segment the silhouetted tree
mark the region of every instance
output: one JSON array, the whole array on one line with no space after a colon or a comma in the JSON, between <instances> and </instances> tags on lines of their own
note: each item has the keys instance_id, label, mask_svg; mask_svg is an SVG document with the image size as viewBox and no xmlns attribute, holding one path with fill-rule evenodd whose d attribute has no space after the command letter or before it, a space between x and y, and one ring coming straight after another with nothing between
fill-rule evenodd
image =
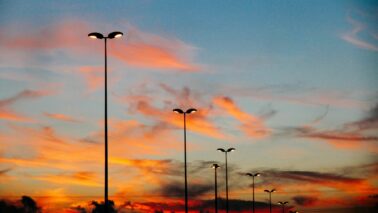
<instances>
[{"instance_id":1,"label":"silhouetted tree","mask_svg":"<svg viewBox=\"0 0 378 213\"><path fill-rule=\"evenodd\" d=\"M110 200L109 201L109 211L105 211L105 203L103 202L99 203L96 201L92 201L91 205L95 206L95 207L92 211L92 213L117 213L117 209L116 211L114 204L114 201Z\"/></svg>"},{"instance_id":2,"label":"silhouetted tree","mask_svg":"<svg viewBox=\"0 0 378 213\"><path fill-rule=\"evenodd\" d=\"M20 203L23 205L21 206L16 204L18 203L11 203L7 201L3 200L0 201L0 212L3 213L3 212L6 213L39 213L41 212L41 210L37 205L37 204L31 197L27 196L22 196Z\"/></svg>"},{"instance_id":3,"label":"silhouetted tree","mask_svg":"<svg viewBox=\"0 0 378 213\"><path fill-rule=\"evenodd\" d=\"M26 196L22 196L21 203L23 204L24 212L27 213L36 213L40 212L40 210L37 206L36 202L30 197Z\"/></svg>"}]
</instances>

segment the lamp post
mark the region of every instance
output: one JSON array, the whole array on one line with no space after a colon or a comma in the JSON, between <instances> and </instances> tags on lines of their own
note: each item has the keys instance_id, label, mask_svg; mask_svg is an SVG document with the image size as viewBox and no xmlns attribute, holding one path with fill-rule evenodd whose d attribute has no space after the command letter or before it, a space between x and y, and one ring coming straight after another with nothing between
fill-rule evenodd
<instances>
[{"instance_id":1,"label":"lamp post","mask_svg":"<svg viewBox=\"0 0 378 213\"><path fill-rule=\"evenodd\" d=\"M227 153L234 151L235 151L235 148L229 148L226 150L222 148L218 148L217 150L221 152L225 153L225 157L226 171L226 213L228 213L229 209L228 200L228 172L227 157Z\"/></svg>"},{"instance_id":2,"label":"lamp post","mask_svg":"<svg viewBox=\"0 0 378 213\"><path fill-rule=\"evenodd\" d=\"M105 57L105 71L104 76L105 86L104 84L105 90L105 125L104 129L105 143L105 190L104 194L105 200L105 206L106 212L109 212L108 191L108 134L107 103L107 39L111 39L123 37L123 33L118 31L116 31L108 34L106 38L103 34L96 32L89 33L88 36L89 37L93 39L104 39L105 49L104 47Z\"/></svg>"},{"instance_id":3,"label":"lamp post","mask_svg":"<svg viewBox=\"0 0 378 213\"><path fill-rule=\"evenodd\" d=\"M288 201L280 201L276 204L282 205L282 213L286 212L285 211L284 206L285 208L285 204L288 204Z\"/></svg>"},{"instance_id":4,"label":"lamp post","mask_svg":"<svg viewBox=\"0 0 378 213\"><path fill-rule=\"evenodd\" d=\"M273 189L271 190L265 190L263 191L269 193L269 199L270 213L272 213L272 209L271 198L271 194L277 190Z\"/></svg>"},{"instance_id":5,"label":"lamp post","mask_svg":"<svg viewBox=\"0 0 378 213\"><path fill-rule=\"evenodd\" d=\"M185 212L188 213L188 198L187 181L187 166L186 149L186 114L191 114L197 112L197 110L193 108L188 109L185 111L184 111L181 109L175 108L177 109L173 109L173 112L180 114L183 114L184 119L184 159L185 183Z\"/></svg>"},{"instance_id":6,"label":"lamp post","mask_svg":"<svg viewBox=\"0 0 378 213\"><path fill-rule=\"evenodd\" d=\"M217 190L217 170L220 166L218 164L214 164L213 163L212 168L214 168L215 174L214 173L215 185L215 200L214 198L215 202L215 213L218 213L218 206L217 199L218 195Z\"/></svg>"},{"instance_id":7,"label":"lamp post","mask_svg":"<svg viewBox=\"0 0 378 213\"><path fill-rule=\"evenodd\" d=\"M252 207L252 212L255 213L255 177L257 177L261 175L260 173L254 173L256 174L250 173L246 173L245 175L252 177L252 181L253 197Z\"/></svg>"}]
</instances>

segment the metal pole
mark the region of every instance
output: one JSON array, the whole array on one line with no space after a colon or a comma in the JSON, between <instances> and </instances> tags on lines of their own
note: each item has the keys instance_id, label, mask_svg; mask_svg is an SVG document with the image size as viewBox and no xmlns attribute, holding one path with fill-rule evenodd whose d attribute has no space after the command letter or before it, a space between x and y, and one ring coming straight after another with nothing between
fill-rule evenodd
<instances>
[{"instance_id":1,"label":"metal pole","mask_svg":"<svg viewBox=\"0 0 378 213\"><path fill-rule=\"evenodd\" d=\"M253 190L253 204L252 202L253 206L253 213L255 213L255 197L254 184L254 180L255 176L253 175L252 174L253 182L252 186Z\"/></svg>"},{"instance_id":2,"label":"metal pole","mask_svg":"<svg viewBox=\"0 0 378 213\"><path fill-rule=\"evenodd\" d=\"M187 165L186 148L186 114L184 111L184 157L185 173L185 212L188 213L188 197L187 180Z\"/></svg>"},{"instance_id":3,"label":"metal pole","mask_svg":"<svg viewBox=\"0 0 378 213\"><path fill-rule=\"evenodd\" d=\"M227 157L227 150L225 153L226 170L226 213L228 213L229 209L228 200L228 172Z\"/></svg>"},{"instance_id":4,"label":"metal pole","mask_svg":"<svg viewBox=\"0 0 378 213\"><path fill-rule=\"evenodd\" d=\"M218 213L218 206L217 201L218 203L217 198L217 168L215 168L215 213Z\"/></svg>"},{"instance_id":5,"label":"metal pole","mask_svg":"<svg viewBox=\"0 0 378 213\"><path fill-rule=\"evenodd\" d=\"M105 126L104 130L105 132L105 206L106 212L109 212L108 193L108 128L107 109L107 39L106 37L104 38L105 44L105 77L104 75L105 83Z\"/></svg>"},{"instance_id":6,"label":"metal pole","mask_svg":"<svg viewBox=\"0 0 378 213\"><path fill-rule=\"evenodd\" d=\"M272 213L272 209L271 198L271 192L269 192L270 202L270 213Z\"/></svg>"}]
</instances>

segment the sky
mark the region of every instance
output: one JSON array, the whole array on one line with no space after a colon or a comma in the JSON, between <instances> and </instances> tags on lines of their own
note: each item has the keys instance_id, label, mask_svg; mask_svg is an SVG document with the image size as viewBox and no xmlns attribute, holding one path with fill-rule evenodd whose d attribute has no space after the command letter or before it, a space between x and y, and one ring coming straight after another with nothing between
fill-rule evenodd
<instances>
[{"instance_id":1,"label":"sky","mask_svg":"<svg viewBox=\"0 0 378 213\"><path fill-rule=\"evenodd\" d=\"M172 112L174 108L196 108L198 113L187 115L187 141L189 208L193 212L201 210L213 212L214 186L214 170L210 168L213 163L221 164L218 173L218 189L220 197L225 198L225 172L224 155L216 149L233 147L237 150L228 155L230 209L234 212L246 212L251 210L252 181L245 173L262 173L255 179L256 203L258 212L268 212L268 195L263 189L277 189L272 198L274 211L280 211L277 201L288 201L287 209L308 212L356 212L360 208L372 208L377 205L378 173L378 27L378 5L376 1L327 0L309 1L290 0L286 1L261 0L221 1L167 1L155 0L127 1L93 1L1 0L0 6L0 202L18 206L22 195L30 196L44 212L91 212L91 200L102 202L104 186L104 41L87 38L88 33L99 32L105 35L114 31L123 31L124 37L108 40L109 195L119 212L151 212L156 210L183 212L184 184L183 117Z\"/></svg>"}]
</instances>

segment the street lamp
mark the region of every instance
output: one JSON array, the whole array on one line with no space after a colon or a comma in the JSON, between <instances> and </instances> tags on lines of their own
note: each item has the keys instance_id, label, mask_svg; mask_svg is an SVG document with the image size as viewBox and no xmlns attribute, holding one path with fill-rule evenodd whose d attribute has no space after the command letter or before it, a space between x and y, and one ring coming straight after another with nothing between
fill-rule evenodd
<instances>
[{"instance_id":1,"label":"street lamp","mask_svg":"<svg viewBox=\"0 0 378 213\"><path fill-rule=\"evenodd\" d=\"M215 177L215 200L214 198L215 202L215 213L218 213L218 206L217 199L218 195L217 190L217 170L220 166L218 164L214 164L213 163L212 168L214 168L215 174L214 179Z\"/></svg>"},{"instance_id":2,"label":"street lamp","mask_svg":"<svg viewBox=\"0 0 378 213\"><path fill-rule=\"evenodd\" d=\"M246 173L245 175L252 177L253 182L252 180L253 197L253 204L252 202L253 207L252 210L253 210L252 212L254 213L255 211L255 180L254 182L255 178L256 177L257 177L261 175L260 173L254 173L256 174L250 173Z\"/></svg>"},{"instance_id":3,"label":"street lamp","mask_svg":"<svg viewBox=\"0 0 378 213\"><path fill-rule=\"evenodd\" d=\"M218 148L217 150L221 152L225 153L225 157L226 171L226 213L228 213L229 209L228 200L228 172L227 157L227 153L234 151L235 151L235 148L229 148L226 150L222 148Z\"/></svg>"},{"instance_id":4,"label":"street lamp","mask_svg":"<svg viewBox=\"0 0 378 213\"><path fill-rule=\"evenodd\" d=\"M186 114L191 114L197 112L197 110L193 108L188 109L185 111L184 111L181 109L175 108L177 109L173 109L173 112L180 114L183 114L184 120L184 158L185 176L185 212L188 213L188 198L187 181L187 166L186 149Z\"/></svg>"},{"instance_id":5,"label":"street lamp","mask_svg":"<svg viewBox=\"0 0 378 213\"><path fill-rule=\"evenodd\" d=\"M284 202L280 201L276 204L282 205L282 213L286 212L285 211L284 208L285 204L288 204L288 201L282 201Z\"/></svg>"},{"instance_id":6,"label":"street lamp","mask_svg":"<svg viewBox=\"0 0 378 213\"><path fill-rule=\"evenodd\" d=\"M272 213L272 209L271 198L271 194L277 190L273 189L271 190L265 190L263 191L269 193L269 199L270 213Z\"/></svg>"},{"instance_id":7,"label":"street lamp","mask_svg":"<svg viewBox=\"0 0 378 213\"><path fill-rule=\"evenodd\" d=\"M104 76L105 86L105 128L104 126L105 138L105 190L104 194L105 198L105 208L107 213L109 211L108 192L108 129L107 108L107 39L111 39L123 37L123 33L118 31L114 31L116 32L109 33L107 37L103 36L103 34L96 32L89 33L88 36L89 37L93 39L104 39L105 47L105 71Z\"/></svg>"}]
</instances>

